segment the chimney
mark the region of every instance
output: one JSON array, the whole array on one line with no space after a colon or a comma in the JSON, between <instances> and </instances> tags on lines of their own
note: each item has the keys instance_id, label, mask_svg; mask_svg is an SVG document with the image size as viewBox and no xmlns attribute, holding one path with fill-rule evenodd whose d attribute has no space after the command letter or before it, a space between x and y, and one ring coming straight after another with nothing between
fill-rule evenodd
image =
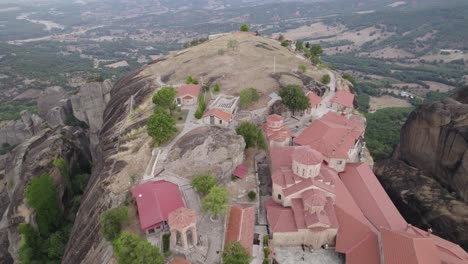
<instances>
[{"instance_id":1,"label":"chimney","mask_svg":"<svg viewBox=\"0 0 468 264\"><path fill-rule=\"evenodd\" d=\"M433 232L432 228L429 228L427 231L427 236L429 237L432 233Z\"/></svg>"}]
</instances>

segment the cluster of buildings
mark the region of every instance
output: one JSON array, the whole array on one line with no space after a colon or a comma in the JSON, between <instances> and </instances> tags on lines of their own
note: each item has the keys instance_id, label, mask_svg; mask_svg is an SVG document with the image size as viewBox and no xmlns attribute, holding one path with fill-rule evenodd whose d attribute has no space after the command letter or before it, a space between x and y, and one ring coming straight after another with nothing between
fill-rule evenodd
<instances>
[{"instance_id":1,"label":"cluster of buildings","mask_svg":"<svg viewBox=\"0 0 468 264\"><path fill-rule=\"evenodd\" d=\"M346 254L346 264L395 264L399 263L418 264L434 263L453 264L468 263L468 254L459 246L432 234L431 230L424 231L407 223L390 199L367 163L359 163L364 141L365 124L362 120L345 116L346 112L342 107L340 113L330 112L315 121L294 139L288 128L284 126L281 115L270 115L263 127L270 146L270 155L273 191L271 200L264 201L269 228L274 247L291 246L306 246L314 249L332 247L338 252Z\"/></svg>"},{"instance_id":2,"label":"cluster of buildings","mask_svg":"<svg viewBox=\"0 0 468 264\"><path fill-rule=\"evenodd\" d=\"M235 115L238 110L239 104L239 97L220 94L216 98L208 107L203 116L202 120L205 124L210 125L222 126L226 127L230 125L233 120ZM190 106L194 105L198 103L198 99L200 95L201 89L201 85L189 84L177 88L176 103L182 106Z\"/></svg>"}]
</instances>

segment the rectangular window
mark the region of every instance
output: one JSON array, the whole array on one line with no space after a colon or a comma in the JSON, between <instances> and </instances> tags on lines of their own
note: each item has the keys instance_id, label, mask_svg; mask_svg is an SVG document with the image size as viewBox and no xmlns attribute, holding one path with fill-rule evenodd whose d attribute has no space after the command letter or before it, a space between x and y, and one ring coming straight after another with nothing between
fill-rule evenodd
<instances>
[{"instance_id":1,"label":"rectangular window","mask_svg":"<svg viewBox=\"0 0 468 264\"><path fill-rule=\"evenodd\" d=\"M281 194L278 194L278 199L281 200Z\"/></svg>"},{"instance_id":2,"label":"rectangular window","mask_svg":"<svg viewBox=\"0 0 468 264\"><path fill-rule=\"evenodd\" d=\"M219 120L219 124L222 124L222 120Z\"/></svg>"}]
</instances>

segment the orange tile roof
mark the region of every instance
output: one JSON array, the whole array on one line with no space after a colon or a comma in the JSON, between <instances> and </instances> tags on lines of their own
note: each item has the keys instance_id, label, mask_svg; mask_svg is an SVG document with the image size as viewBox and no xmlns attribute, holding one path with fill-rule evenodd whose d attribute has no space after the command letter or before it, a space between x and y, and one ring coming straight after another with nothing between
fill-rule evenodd
<instances>
[{"instance_id":1,"label":"orange tile roof","mask_svg":"<svg viewBox=\"0 0 468 264\"><path fill-rule=\"evenodd\" d=\"M314 93L313 92L309 92L307 95L308 99L309 97L310 106L313 107L314 107L319 104L322 100L322 98Z\"/></svg>"},{"instance_id":2,"label":"orange tile roof","mask_svg":"<svg viewBox=\"0 0 468 264\"><path fill-rule=\"evenodd\" d=\"M272 115L267 116L266 121L269 122L276 122L283 121L283 117L280 115L276 114L272 114Z\"/></svg>"},{"instance_id":3,"label":"orange tile roof","mask_svg":"<svg viewBox=\"0 0 468 264\"><path fill-rule=\"evenodd\" d=\"M361 209L368 220L377 228L383 227L395 230L403 230L407 225L407 223L401 215L373 173L368 164L362 163L348 163L344 172L339 174L342 181L353 197L354 200Z\"/></svg>"},{"instance_id":4,"label":"orange tile roof","mask_svg":"<svg viewBox=\"0 0 468 264\"><path fill-rule=\"evenodd\" d=\"M239 241L242 246L248 250L250 255L252 255L253 245L254 232L255 218L255 206L241 206L239 205L231 207L229 217L228 223L226 231L225 246L228 246L231 242Z\"/></svg>"},{"instance_id":5,"label":"orange tile roof","mask_svg":"<svg viewBox=\"0 0 468 264\"><path fill-rule=\"evenodd\" d=\"M179 208L169 213L168 222L168 223L171 228L173 228L181 230L189 226L194 223L196 224L197 219L196 212L195 210L188 208Z\"/></svg>"},{"instance_id":6,"label":"orange tile roof","mask_svg":"<svg viewBox=\"0 0 468 264\"><path fill-rule=\"evenodd\" d=\"M187 95L193 96L194 97L198 97L201 89L201 85L189 84L187 85L182 86L178 88L177 89L177 97L183 97Z\"/></svg>"},{"instance_id":7,"label":"orange tile roof","mask_svg":"<svg viewBox=\"0 0 468 264\"><path fill-rule=\"evenodd\" d=\"M204 117L209 116L214 116L222 120L227 121L231 121L233 116L231 115L233 114L228 113L216 108L214 108L209 110L203 115Z\"/></svg>"},{"instance_id":8,"label":"orange tile roof","mask_svg":"<svg viewBox=\"0 0 468 264\"><path fill-rule=\"evenodd\" d=\"M332 103L336 103L349 108L353 108L354 94L351 93L346 91L340 90L338 91L336 91L335 95L332 99L331 101Z\"/></svg>"},{"instance_id":9,"label":"orange tile roof","mask_svg":"<svg viewBox=\"0 0 468 264\"><path fill-rule=\"evenodd\" d=\"M174 259L169 262L169 264L191 264L192 262L186 259L181 258L177 257L174 258Z\"/></svg>"},{"instance_id":10,"label":"orange tile roof","mask_svg":"<svg viewBox=\"0 0 468 264\"><path fill-rule=\"evenodd\" d=\"M272 232L295 232L298 230L296 226L294 218L294 214L291 208L284 207L280 204L279 204L272 200L266 200L264 203L267 214L267 218L270 228Z\"/></svg>"},{"instance_id":11,"label":"orange tile roof","mask_svg":"<svg viewBox=\"0 0 468 264\"><path fill-rule=\"evenodd\" d=\"M313 122L293 141L299 145L308 145L315 149L327 157L345 159L349 158L348 151L353 147L355 143L364 133L365 127L362 121L355 119L348 119L345 117L333 112L328 112L327 114Z\"/></svg>"},{"instance_id":12,"label":"orange tile roof","mask_svg":"<svg viewBox=\"0 0 468 264\"><path fill-rule=\"evenodd\" d=\"M385 262L385 264L415 264L419 263L424 264L442 264L437 254L436 246L431 238L427 237L420 237L403 232L389 230L385 228L381 228L381 237Z\"/></svg>"},{"instance_id":13,"label":"orange tile roof","mask_svg":"<svg viewBox=\"0 0 468 264\"><path fill-rule=\"evenodd\" d=\"M322 163L324 159L320 152L317 151L313 149L308 146L297 146L294 151L292 155L292 159L297 162L304 165L316 165Z\"/></svg>"}]
</instances>

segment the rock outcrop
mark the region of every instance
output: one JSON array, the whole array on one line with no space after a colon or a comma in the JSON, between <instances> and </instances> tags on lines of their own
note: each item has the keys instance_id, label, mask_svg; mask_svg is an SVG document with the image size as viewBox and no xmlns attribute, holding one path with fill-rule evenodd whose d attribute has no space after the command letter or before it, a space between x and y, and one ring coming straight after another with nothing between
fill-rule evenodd
<instances>
[{"instance_id":1,"label":"rock outcrop","mask_svg":"<svg viewBox=\"0 0 468 264\"><path fill-rule=\"evenodd\" d=\"M377 162L375 166L375 172L384 187L407 221L423 229L431 228L438 235L459 244L464 248L468 250L468 240L466 235L468 231L468 106L468 88L466 88L452 98L445 99L441 102L436 102L420 106L411 113L401 131L400 143L394 154L392 159Z\"/></svg>"},{"instance_id":2,"label":"rock outcrop","mask_svg":"<svg viewBox=\"0 0 468 264\"><path fill-rule=\"evenodd\" d=\"M0 223L0 243L3 247L0 251L0 260L15 260L17 261L17 253L20 242L20 237L17 230L20 223L33 221L31 212L25 204L24 197L25 188L31 179L43 173L59 176L55 178L59 188L63 190L63 180L57 170L53 165L53 161L60 157L65 159L68 164L78 164L91 163L91 158L88 139L85 131L79 128L71 127L55 129L44 129L42 130L19 145L7 155L2 157L3 162L0 162L0 175L4 175L0 179L0 215L2 215ZM3 262L4 263L13 263L9 261Z\"/></svg>"},{"instance_id":3,"label":"rock outcrop","mask_svg":"<svg viewBox=\"0 0 468 264\"><path fill-rule=\"evenodd\" d=\"M41 118L35 114L31 114L24 110L21 114L21 120L10 121L0 122L0 145L6 143L12 146L16 145L23 142L27 139L34 135L42 129L43 122Z\"/></svg>"},{"instance_id":4,"label":"rock outcrop","mask_svg":"<svg viewBox=\"0 0 468 264\"><path fill-rule=\"evenodd\" d=\"M468 202L468 104L463 104L451 98L448 98L443 101L421 106L411 113L401 131L400 149L399 158L414 167L419 168L428 176L432 177L442 184L448 190L456 192L459 197L466 202Z\"/></svg>"},{"instance_id":5,"label":"rock outcrop","mask_svg":"<svg viewBox=\"0 0 468 264\"><path fill-rule=\"evenodd\" d=\"M408 222L425 230L431 228L435 234L449 240L457 243L466 250L468 247L468 214L468 205L462 201L458 200L434 179L423 174L420 170L410 166L400 160L387 160L382 162L378 162L374 169L379 180L397 207Z\"/></svg>"},{"instance_id":6,"label":"rock outcrop","mask_svg":"<svg viewBox=\"0 0 468 264\"><path fill-rule=\"evenodd\" d=\"M231 129L216 127L203 127L192 131L180 139L173 147L169 153L166 161L165 168L179 175L185 175L187 178L200 173L215 172L222 178L230 176L232 172L238 165L242 163L245 146L244 139Z\"/></svg>"}]
</instances>

